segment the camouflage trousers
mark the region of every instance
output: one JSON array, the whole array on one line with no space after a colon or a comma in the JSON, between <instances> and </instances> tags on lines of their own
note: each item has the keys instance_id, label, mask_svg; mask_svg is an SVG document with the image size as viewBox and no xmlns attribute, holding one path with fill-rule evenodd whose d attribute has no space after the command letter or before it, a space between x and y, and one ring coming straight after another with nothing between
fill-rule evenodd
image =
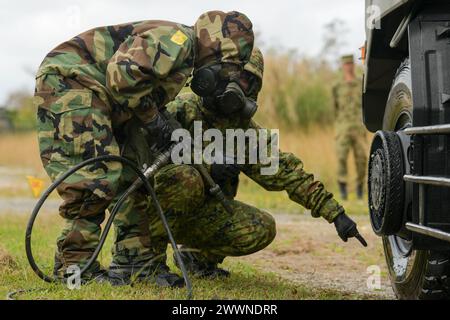
<instances>
[{"instance_id":1,"label":"camouflage trousers","mask_svg":"<svg viewBox=\"0 0 450 320\"><path fill-rule=\"evenodd\" d=\"M37 110L37 125L40 154L46 172L53 181L75 165L87 159L105 155L119 155L119 147L113 134L109 109L91 90L85 88L75 81L55 74L47 74L38 78L36 82L35 103ZM62 272L70 265L77 264L81 266L90 258L98 243L101 230L99 225L104 221L105 211L115 196L121 174L122 168L121 163L112 162L108 163L99 163L88 166L74 174L56 188L63 201L58 213L66 220L65 226L57 241L57 250L55 258L55 271ZM93 268L98 269L98 262Z\"/></svg>"},{"instance_id":2,"label":"camouflage trousers","mask_svg":"<svg viewBox=\"0 0 450 320\"><path fill-rule=\"evenodd\" d=\"M264 248L272 242L276 233L275 222L271 215L256 208L235 200L229 200L234 214L229 214L218 201L206 193L202 178L199 172L191 166L183 165L168 165L158 172L154 180L155 190L175 239L177 243L197 252L195 257L207 263L221 263L226 256L239 256L251 254ZM162 223L150 200L141 194L137 193L126 202L126 204L115 218L115 242L113 250L113 263L124 265L139 265L149 262L165 263L166 259L166 251L168 239Z\"/></svg>"},{"instance_id":3,"label":"camouflage trousers","mask_svg":"<svg viewBox=\"0 0 450 320\"><path fill-rule=\"evenodd\" d=\"M357 174L357 184L362 184L365 182L365 178L367 163L366 148L366 137L364 131L357 129L350 129L348 130L338 130L336 141L336 150L338 161L338 181L343 183L347 182L348 171L347 164L349 152L352 151L354 155Z\"/></svg>"}]
</instances>

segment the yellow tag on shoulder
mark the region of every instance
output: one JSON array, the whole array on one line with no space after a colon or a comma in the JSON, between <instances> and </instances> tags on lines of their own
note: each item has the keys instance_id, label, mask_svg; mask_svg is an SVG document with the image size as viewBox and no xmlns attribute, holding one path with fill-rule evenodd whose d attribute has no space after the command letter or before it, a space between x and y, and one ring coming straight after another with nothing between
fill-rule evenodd
<instances>
[{"instance_id":1,"label":"yellow tag on shoulder","mask_svg":"<svg viewBox=\"0 0 450 320\"><path fill-rule=\"evenodd\" d=\"M188 38L184 33L179 30L169 39L176 44L179 45L183 45L187 39Z\"/></svg>"}]
</instances>

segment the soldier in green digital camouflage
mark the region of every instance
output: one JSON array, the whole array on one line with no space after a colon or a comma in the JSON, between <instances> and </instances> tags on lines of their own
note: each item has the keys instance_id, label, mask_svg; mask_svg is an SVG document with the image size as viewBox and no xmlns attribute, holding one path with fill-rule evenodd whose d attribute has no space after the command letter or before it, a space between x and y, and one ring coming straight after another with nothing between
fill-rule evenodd
<instances>
[{"instance_id":1,"label":"soldier in green digital camouflage","mask_svg":"<svg viewBox=\"0 0 450 320\"><path fill-rule=\"evenodd\" d=\"M279 152L279 169L272 175L266 175L262 173L263 164L250 164L247 157L244 165L228 164L213 164L208 167L212 177L224 191L233 209L231 216L216 198L210 195L201 175L192 165L168 165L158 172L154 179L155 190L167 217L177 243L182 244L182 255L188 270L197 276L212 278L229 275L228 271L221 269L218 265L228 256L239 256L246 255L259 251L271 243L276 234L275 221L270 213L233 199L237 193L240 171L268 191L286 191L291 199L311 211L312 217L322 217L330 223L334 222L339 236L345 241L357 233L356 225L345 213L344 209L325 188L321 182L314 180L314 176L304 170L302 161L291 153ZM132 233L140 234L148 239L148 243L134 242L135 247L129 250L128 261L147 261L151 259L165 266L168 239L154 208L144 201L140 209L147 207L148 221L143 212L123 209L116 218L116 254L129 243L131 247ZM225 129L260 129L259 125L252 119L243 116L242 111L230 112L218 106L219 101L206 97L200 97L192 93L180 94L173 102L167 104L167 111L186 129L194 135L194 121L202 121L203 130L214 128L220 130L225 138ZM248 98L255 102L262 85L264 63L262 53L255 48L248 64L246 64L238 82ZM136 155L139 163L150 163L149 154L145 149L145 137L139 137L139 126L131 126L134 133L126 148L126 155L132 157ZM271 139L266 143L270 155ZM117 261L127 254L118 254ZM248 143L244 154L248 157ZM210 143L204 140L204 147ZM149 230L144 224L149 222Z\"/></svg>"},{"instance_id":2,"label":"soldier in green digital camouflage","mask_svg":"<svg viewBox=\"0 0 450 320\"><path fill-rule=\"evenodd\" d=\"M95 28L81 34L55 48L46 56L39 69L36 78L35 103L37 108L39 144L43 166L53 181L70 168L84 160L105 155L121 155L120 150L128 138L125 128L130 119L137 119L141 127L148 133L146 143L150 150L163 149L170 141L170 136L173 129L158 110L173 99L183 87L192 71L205 65L214 64L221 65L224 73L246 63L250 56L253 45L252 24L246 16L237 12L212 11L202 15L193 27L166 21L145 21ZM84 168L66 180L57 190L64 201L58 213L66 220L66 226L57 240L57 251L55 255L55 275L64 278L67 267L71 265L82 266L91 256L98 243L101 224L105 216L105 211L124 187L120 182L128 180L120 163L95 163ZM127 242L140 241L145 245L149 241L145 234L129 233L127 240L119 244L116 262L124 262L118 257L119 253L129 253ZM105 277L97 262L85 276L86 280ZM160 274L168 276L171 283L178 282L165 270L150 270L151 266L145 266L147 274ZM127 202L128 210L137 210L132 199ZM140 216L135 219L146 219Z\"/></svg>"},{"instance_id":3,"label":"soldier in green digital camouflage","mask_svg":"<svg viewBox=\"0 0 450 320\"><path fill-rule=\"evenodd\" d=\"M341 196L343 200L347 200L348 196L347 185L347 178L348 174L347 165L348 152L353 151L356 165L357 179L356 191L358 199L362 199L363 195L363 187L365 179L365 174L367 158L365 149L366 137L365 129L362 124L361 103L361 82L356 78L355 74L354 59L352 55L342 56L342 62L343 78L333 89L333 95L336 112L336 149L338 161L338 183Z\"/></svg>"}]
</instances>

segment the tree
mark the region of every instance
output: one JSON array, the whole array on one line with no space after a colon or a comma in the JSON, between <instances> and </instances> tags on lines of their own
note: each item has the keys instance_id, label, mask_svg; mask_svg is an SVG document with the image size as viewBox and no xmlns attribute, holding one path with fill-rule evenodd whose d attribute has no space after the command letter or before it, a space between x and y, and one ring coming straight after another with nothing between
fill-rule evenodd
<instances>
[{"instance_id":1,"label":"tree","mask_svg":"<svg viewBox=\"0 0 450 320\"><path fill-rule=\"evenodd\" d=\"M31 130L35 128L36 120L36 113L35 109L33 105L33 96L29 94L29 92L24 90L15 91L10 93L7 99L6 106L9 110L9 112L13 126L15 130Z\"/></svg>"}]
</instances>

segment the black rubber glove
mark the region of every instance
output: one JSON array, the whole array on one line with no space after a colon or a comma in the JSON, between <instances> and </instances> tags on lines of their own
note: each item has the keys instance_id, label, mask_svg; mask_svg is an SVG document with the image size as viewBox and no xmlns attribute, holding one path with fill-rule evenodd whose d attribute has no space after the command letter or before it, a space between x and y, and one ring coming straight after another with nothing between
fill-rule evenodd
<instances>
[{"instance_id":1,"label":"black rubber glove","mask_svg":"<svg viewBox=\"0 0 450 320\"><path fill-rule=\"evenodd\" d=\"M171 138L172 133L177 127L181 127L181 125L173 119L169 119L161 112L156 115L156 117L151 122L145 125L145 127L148 133L147 140L149 146L152 151L156 152L164 150L172 143Z\"/></svg>"},{"instance_id":2,"label":"black rubber glove","mask_svg":"<svg viewBox=\"0 0 450 320\"><path fill-rule=\"evenodd\" d=\"M223 163L225 164L212 164L211 167L211 176L216 183L221 187L223 187L226 182L226 181L231 180L237 179L241 170L240 171L240 166L236 164L227 164Z\"/></svg>"},{"instance_id":3,"label":"black rubber glove","mask_svg":"<svg viewBox=\"0 0 450 320\"><path fill-rule=\"evenodd\" d=\"M367 245L367 243L363 237L358 232L356 223L351 219L344 213L341 213L336 217L334 221L333 221L337 232L340 238L345 242L347 242L349 238L355 237L365 248Z\"/></svg>"}]
</instances>

